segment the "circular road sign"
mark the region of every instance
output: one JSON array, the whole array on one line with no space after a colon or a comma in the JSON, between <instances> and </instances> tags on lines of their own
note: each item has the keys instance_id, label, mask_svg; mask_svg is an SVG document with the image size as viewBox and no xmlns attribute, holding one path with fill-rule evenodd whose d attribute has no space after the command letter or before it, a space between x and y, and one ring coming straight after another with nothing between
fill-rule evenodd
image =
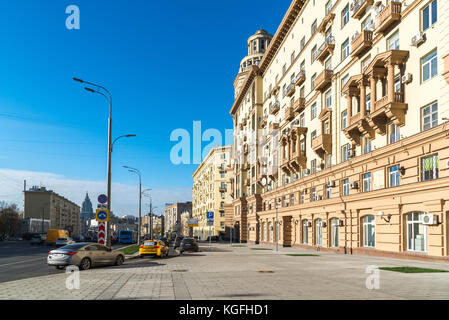
<instances>
[{"instance_id":1,"label":"circular road sign","mask_svg":"<svg viewBox=\"0 0 449 320\"><path fill-rule=\"evenodd\" d=\"M103 204L107 203L108 199L108 197L104 194L102 194L98 196L98 202L102 204Z\"/></svg>"},{"instance_id":2,"label":"circular road sign","mask_svg":"<svg viewBox=\"0 0 449 320\"><path fill-rule=\"evenodd\" d=\"M97 215L98 220L103 221L101 220L106 220L108 216L108 213L105 211L99 211Z\"/></svg>"}]
</instances>

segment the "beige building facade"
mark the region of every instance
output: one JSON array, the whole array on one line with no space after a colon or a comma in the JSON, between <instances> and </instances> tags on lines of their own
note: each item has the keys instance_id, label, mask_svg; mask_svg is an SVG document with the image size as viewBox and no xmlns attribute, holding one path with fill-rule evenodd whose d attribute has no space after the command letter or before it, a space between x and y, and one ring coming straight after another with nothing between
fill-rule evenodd
<instances>
[{"instance_id":1,"label":"beige building facade","mask_svg":"<svg viewBox=\"0 0 449 320\"><path fill-rule=\"evenodd\" d=\"M233 173L229 168L231 157L231 146L213 147L193 174L192 203L192 218L198 219L198 227L193 227L193 235L199 237L203 240L210 236L225 236L226 226L225 227L226 217L226 213L225 206L233 202L228 189L228 183ZM214 212L214 221L213 226L207 226L207 212Z\"/></svg>"},{"instance_id":2,"label":"beige building facade","mask_svg":"<svg viewBox=\"0 0 449 320\"><path fill-rule=\"evenodd\" d=\"M167 204L164 210L164 233L175 233L181 236L182 226L181 215L186 212L191 213L192 211L192 202L184 202L186 203L181 203Z\"/></svg>"},{"instance_id":3,"label":"beige building facade","mask_svg":"<svg viewBox=\"0 0 449 320\"><path fill-rule=\"evenodd\" d=\"M33 187L24 192L25 196L24 213L24 218L50 220L50 229L60 229L67 230L72 237L80 234L80 206L50 190L48 190L44 187Z\"/></svg>"},{"instance_id":4,"label":"beige building facade","mask_svg":"<svg viewBox=\"0 0 449 320\"><path fill-rule=\"evenodd\" d=\"M235 175L231 184L235 225L242 242L275 244L277 237L281 245L333 251L448 261L449 175L449 104L449 75L448 4L444 1L385 1L361 0L307 1L293 0L259 65L251 67L231 109L235 132L233 168Z\"/></svg>"}]
</instances>

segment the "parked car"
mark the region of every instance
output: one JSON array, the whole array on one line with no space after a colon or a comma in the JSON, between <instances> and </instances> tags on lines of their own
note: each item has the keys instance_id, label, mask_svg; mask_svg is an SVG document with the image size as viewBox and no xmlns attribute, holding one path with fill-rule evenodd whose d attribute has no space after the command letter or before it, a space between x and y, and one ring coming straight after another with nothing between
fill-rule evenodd
<instances>
[{"instance_id":1,"label":"parked car","mask_svg":"<svg viewBox=\"0 0 449 320\"><path fill-rule=\"evenodd\" d=\"M180 236L179 236L175 238L170 240L170 246L176 248L178 248L180 246L181 242L184 237Z\"/></svg>"},{"instance_id":2,"label":"parked car","mask_svg":"<svg viewBox=\"0 0 449 320\"><path fill-rule=\"evenodd\" d=\"M200 237L199 236L195 236L193 237L196 241L200 241Z\"/></svg>"},{"instance_id":3,"label":"parked car","mask_svg":"<svg viewBox=\"0 0 449 320\"><path fill-rule=\"evenodd\" d=\"M217 236L208 236L206 241L209 242L217 242L219 241L219 237Z\"/></svg>"},{"instance_id":4,"label":"parked car","mask_svg":"<svg viewBox=\"0 0 449 320\"><path fill-rule=\"evenodd\" d=\"M58 247L66 246L67 245L76 243L72 238L68 237L60 237L62 238L58 238L55 244Z\"/></svg>"},{"instance_id":5,"label":"parked car","mask_svg":"<svg viewBox=\"0 0 449 320\"><path fill-rule=\"evenodd\" d=\"M75 242L86 242L86 238L82 235L77 235L79 236L74 236L73 239Z\"/></svg>"},{"instance_id":6,"label":"parked car","mask_svg":"<svg viewBox=\"0 0 449 320\"><path fill-rule=\"evenodd\" d=\"M31 245L41 245L45 243L46 239L46 235L44 234L33 234L31 238L30 246Z\"/></svg>"},{"instance_id":7,"label":"parked car","mask_svg":"<svg viewBox=\"0 0 449 320\"><path fill-rule=\"evenodd\" d=\"M167 257L169 253L169 248L163 241L159 240L146 240L139 248L139 257L142 258L146 256L152 256L161 257L159 258Z\"/></svg>"},{"instance_id":8,"label":"parked car","mask_svg":"<svg viewBox=\"0 0 449 320\"><path fill-rule=\"evenodd\" d=\"M120 265L124 263L125 257L123 253L119 251L112 251L112 249L100 244L94 244L85 242L83 243L76 243L67 245L49 252L47 259L47 265L56 267L58 269L62 269L67 266L72 265L78 266L82 270L86 270L96 266L107 265Z\"/></svg>"},{"instance_id":9,"label":"parked car","mask_svg":"<svg viewBox=\"0 0 449 320\"><path fill-rule=\"evenodd\" d=\"M199 250L198 242L193 238L189 237L185 237L187 238L183 238L180 244L180 252L181 254L186 251L189 251L198 252Z\"/></svg>"}]
</instances>

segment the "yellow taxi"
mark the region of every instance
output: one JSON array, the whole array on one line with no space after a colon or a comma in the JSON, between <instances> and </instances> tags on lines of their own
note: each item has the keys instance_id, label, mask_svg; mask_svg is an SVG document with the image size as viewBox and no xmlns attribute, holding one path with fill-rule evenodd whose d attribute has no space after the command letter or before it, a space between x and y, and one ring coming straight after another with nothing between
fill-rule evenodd
<instances>
[{"instance_id":1,"label":"yellow taxi","mask_svg":"<svg viewBox=\"0 0 449 320\"><path fill-rule=\"evenodd\" d=\"M168 247L163 241L159 240L145 240L141 246L140 244L139 251L139 257L142 258L145 256L154 256L162 258L168 256L169 252L169 248Z\"/></svg>"}]
</instances>

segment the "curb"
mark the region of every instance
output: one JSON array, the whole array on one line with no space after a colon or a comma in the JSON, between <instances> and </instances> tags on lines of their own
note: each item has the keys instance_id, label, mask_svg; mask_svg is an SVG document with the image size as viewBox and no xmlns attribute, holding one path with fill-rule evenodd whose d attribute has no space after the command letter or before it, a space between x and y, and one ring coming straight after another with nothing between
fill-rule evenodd
<instances>
[{"instance_id":1,"label":"curb","mask_svg":"<svg viewBox=\"0 0 449 320\"><path fill-rule=\"evenodd\" d=\"M135 259L139 257L139 253L137 252L131 255L125 255L125 260Z\"/></svg>"}]
</instances>

